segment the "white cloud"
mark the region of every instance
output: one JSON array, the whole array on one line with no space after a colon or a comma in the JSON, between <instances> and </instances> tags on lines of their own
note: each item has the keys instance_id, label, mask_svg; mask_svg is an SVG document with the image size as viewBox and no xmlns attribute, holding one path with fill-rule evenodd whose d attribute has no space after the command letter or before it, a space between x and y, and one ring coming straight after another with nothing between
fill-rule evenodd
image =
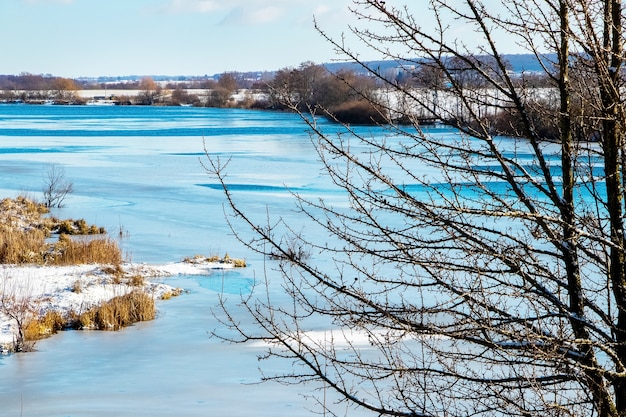
<instances>
[{"instance_id":1,"label":"white cloud","mask_svg":"<svg viewBox=\"0 0 626 417\"><path fill-rule=\"evenodd\" d=\"M332 10L332 8L326 5L323 4L318 6L313 10L314 15L324 15L330 13Z\"/></svg>"},{"instance_id":2,"label":"white cloud","mask_svg":"<svg viewBox=\"0 0 626 417\"><path fill-rule=\"evenodd\" d=\"M212 0L171 0L165 8L166 13L207 13L219 10L224 8L223 4L220 4L220 2Z\"/></svg>"},{"instance_id":3,"label":"white cloud","mask_svg":"<svg viewBox=\"0 0 626 417\"><path fill-rule=\"evenodd\" d=\"M334 15L339 9L344 9L350 0L324 0L313 3L308 0L231 0L227 2L216 0L169 0L162 10L170 14L195 13L219 13L224 16L222 23L231 25L259 25L273 23L288 19L299 24L306 16L306 21L310 23L312 15Z\"/></svg>"},{"instance_id":4,"label":"white cloud","mask_svg":"<svg viewBox=\"0 0 626 417\"><path fill-rule=\"evenodd\" d=\"M242 24L251 25L272 23L279 20L286 15L286 10L283 8L274 6L260 7L237 7L230 11L230 12L222 22L224 24L233 24L237 25Z\"/></svg>"}]
</instances>

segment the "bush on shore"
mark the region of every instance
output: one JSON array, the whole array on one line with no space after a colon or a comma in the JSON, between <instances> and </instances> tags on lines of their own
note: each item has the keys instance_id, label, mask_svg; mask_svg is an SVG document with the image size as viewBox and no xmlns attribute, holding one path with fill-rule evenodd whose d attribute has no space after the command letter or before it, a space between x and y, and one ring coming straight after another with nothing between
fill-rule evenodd
<instances>
[{"instance_id":1,"label":"bush on shore","mask_svg":"<svg viewBox=\"0 0 626 417\"><path fill-rule=\"evenodd\" d=\"M386 110L366 100L356 100L354 101L346 102L330 109L329 116L332 120L342 123L358 125L376 125L388 123Z\"/></svg>"}]
</instances>

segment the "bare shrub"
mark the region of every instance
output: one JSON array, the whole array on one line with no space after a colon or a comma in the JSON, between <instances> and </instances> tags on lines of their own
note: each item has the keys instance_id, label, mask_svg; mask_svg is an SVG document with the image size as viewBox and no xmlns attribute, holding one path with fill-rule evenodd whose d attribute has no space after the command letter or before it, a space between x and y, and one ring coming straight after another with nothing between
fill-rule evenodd
<instances>
[{"instance_id":1,"label":"bare shrub","mask_svg":"<svg viewBox=\"0 0 626 417\"><path fill-rule=\"evenodd\" d=\"M345 102L331 109L330 113L332 119L342 123L361 125L374 125L387 123L386 111L380 106L378 106L366 100L355 100L353 101Z\"/></svg>"},{"instance_id":2,"label":"bare shrub","mask_svg":"<svg viewBox=\"0 0 626 417\"><path fill-rule=\"evenodd\" d=\"M303 261L309 259L311 255L310 249L305 244L305 242L302 238L301 234L296 234L282 239L286 242L282 248L276 248L269 253L269 258L274 260Z\"/></svg>"},{"instance_id":3,"label":"bare shrub","mask_svg":"<svg viewBox=\"0 0 626 417\"><path fill-rule=\"evenodd\" d=\"M277 298L273 290L242 297L235 310L229 302L220 315L230 327L224 337L235 342L266 341L265 358L286 361L280 371L262 375L264 380L306 385L307 394L318 389L319 414L340 415L369 412L377 416L585 416L622 417L626 415L626 141L626 78L624 7L621 1L447 1L407 2L406 6L378 0L354 0L352 11L361 22L348 27L348 37L319 32L334 48L377 79L387 91L371 99L395 109L413 124L404 127L391 122L380 135L345 125L329 130L310 115L305 96L291 90L279 97L287 108L298 111L310 129L322 169L348 204L293 194L299 217L293 225L307 223L306 247L316 249L316 259L300 260L281 235L285 225L281 211L264 216L235 197L226 168L231 163L207 152L209 171L223 186L230 229L251 251L288 258L265 275L265 286L285 290ZM360 46L402 65L409 78L426 59L437 90L408 88L361 59ZM555 88L538 89L510 69L504 46L515 43L532 55ZM450 125L455 129L424 128L414 110L425 120ZM501 126L494 126L488 117L502 111ZM338 400L326 403L327 389ZM459 38L458 27L473 38ZM515 137L499 137L500 130ZM292 73L283 73L287 85Z\"/></svg>"},{"instance_id":4,"label":"bare shrub","mask_svg":"<svg viewBox=\"0 0 626 417\"><path fill-rule=\"evenodd\" d=\"M18 352L23 352L32 351L34 347L34 343L30 342L26 336L26 330L28 323L32 320L35 315L37 301L33 297L30 285L19 286L9 275L5 274L2 277L2 286L0 290L0 311L14 322L17 331L13 340L13 351Z\"/></svg>"},{"instance_id":5,"label":"bare shrub","mask_svg":"<svg viewBox=\"0 0 626 417\"><path fill-rule=\"evenodd\" d=\"M46 207L61 207L67 195L73 192L73 186L72 182L68 181L65 176L65 171L63 167L54 163L49 165L43 175L44 184L43 189L43 193L44 203Z\"/></svg>"}]
</instances>

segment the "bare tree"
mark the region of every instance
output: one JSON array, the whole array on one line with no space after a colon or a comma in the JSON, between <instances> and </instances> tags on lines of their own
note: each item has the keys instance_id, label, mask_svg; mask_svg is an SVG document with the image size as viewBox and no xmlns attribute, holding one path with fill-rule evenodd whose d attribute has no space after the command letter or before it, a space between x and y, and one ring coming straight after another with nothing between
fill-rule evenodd
<instances>
[{"instance_id":1,"label":"bare tree","mask_svg":"<svg viewBox=\"0 0 626 417\"><path fill-rule=\"evenodd\" d=\"M73 183L66 179L64 167L53 163L48 165L43 175L44 184L43 191L44 204L48 207L61 207L67 195L73 192Z\"/></svg>"},{"instance_id":2,"label":"bare tree","mask_svg":"<svg viewBox=\"0 0 626 417\"><path fill-rule=\"evenodd\" d=\"M281 260L271 278L279 273L293 302L289 308L267 296L243 299L249 320L230 318L226 323L239 334L237 341L266 340L269 354L298 364L285 373L265 377L332 390L347 405L372 411L373 415L414 416L626 416L626 288L624 102L623 12L619 0L537 0L529 1L431 0L417 11L378 0L355 0L352 10L364 25L350 28L358 40L387 59L424 61L445 80L437 96L378 77L388 88L376 104L387 110L386 136L371 137L345 127L341 135L327 134L314 118L306 116L319 157L333 183L344 191L349 209L294 195L303 217L329 237L325 242L308 241L304 230L297 245L313 257L293 256L294 235L282 221L256 218L255 213L243 211L228 186L223 162L208 154L208 169L222 184L231 210L231 225L248 247ZM509 71L499 42L507 38L536 56L551 81L550 88L534 89ZM378 75L340 40L320 32L336 49ZM455 126L455 131L422 128L419 116L426 109L429 118ZM514 121L513 137L499 137L494 117ZM456 37L457 27L479 38L474 46ZM327 339L316 338L314 324L328 321ZM411 126L396 126L390 114L400 111ZM339 414L337 405L320 401L324 412ZM254 230L254 239L241 232L244 225ZM548 123L557 137L542 135ZM367 338L367 347L357 343L358 335Z\"/></svg>"},{"instance_id":3,"label":"bare tree","mask_svg":"<svg viewBox=\"0 0 626 417\"><path fill-rule=\"evenodd\" d=\"M53 93L54 99L58 102L64 103L68 103L72 102L76 99L78 87L75 81L71 79L65 78L59 78L54 81L53 86Z\"/></svg>"},{"instance_id":4,"label":"bare tree","mask_svg":"<svg viewBox=\"0 0 626 417\"><path fill-rule=\"evenodd\" d=\"M152 105L159 101L162 93L162 87L154 81L154 79L150 77L143 77L139 84L138 88L141 90L137 95L136 98L138 104L147 105Z\"/></svg>"},{"instance_id":5,"label":"bare tree","mask_svg":"<svg viewBox=\"0 0 626 417\"><path fill-rule=\"evenodd\" d=\"M0 314L4 315L12 321L16 329L13 342L13 351L18 352L23 352L32 351L34 347L34 342L26 340L25 329L31 319L36 318L37 302L32 298L30 285L22 286L18 285L4 270L1 278L2 286L0 289Z\"/></svg>"}]
</instances>

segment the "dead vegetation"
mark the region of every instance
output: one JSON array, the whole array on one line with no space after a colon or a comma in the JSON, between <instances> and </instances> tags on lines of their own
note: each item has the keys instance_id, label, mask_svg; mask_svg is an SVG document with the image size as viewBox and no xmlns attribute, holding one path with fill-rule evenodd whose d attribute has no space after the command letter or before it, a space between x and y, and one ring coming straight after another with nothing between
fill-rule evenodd
<instances>
[{"instance_id":1,"label":"dead vegetation","mask_svg":"<svg viewBox=\"0 0 626 417\"><path fill-rule=\"evenodd\" d=\"M172 290L164 292L160 297L161 300L167 300L173 297L176 297L183 293L183 289L181 288L173 288Z\"/></svg>"},{"instance_id":2,"label":"dead vegetation","mask_svg":"<svg viewBox=\"0 0 626 417\"><path fill-rule=\"evenodd\" d=\"M108 301L86 311L78 315L73 322L69 323L69 327L81 329L116 330L130 325L137 322L152 320L156 315L156 309L153 297L141 290L134 290L127 294L115 297Z\"/></svg>"},{"instance_id":3,"label":"dead vegetation","mask_svg":"<svg viewBox=\"0 0 626 417\"><path fill-rule=\"evenodd\" d=\"M87 264L100 264L102 273L108 276L107 281L113 284L125 285L127 289L120 295L99 305L94 305L83 311L64 313L52 310L41 313L39 300L35 300L28 288L12 288L13 283L8 274L2 280L3 285L0 289L0 312L15 322L16 332L11 350L16 352L32 350L35 341L65 329L83 329L116 330L139 321L152 320L156 314L154 296L144 290L145 278L137 273L126 273L122 267L122 253L117 243L107 235L104 228L88 224L84 219L74 220L62 220L46 215L50 211L45 204L21 196L14 199L6 198L0 201L0 264L22 265L27 264L57 266ZM69 290L77 294L85 290L82 281L78 278ZM171 291L164 300L181 292Z\"/></svg>"},{"instance_id":4,"label":"dead vegetation","mask_svg":"<svg viewBox=\"0 0 626 417\"><path fill-rule=\"evenodd\" d=\"M43 315L43 316L33 319L26 323L24 331L24 336L25 342L30 343L49 336L67 327L67 322L59 312L50 310Z\"/></svg>"},{"instance_id":5,"label":"dead vegetation","mask_svg":"<svg viewBox=\"0 0 626 417\"><path fill-rule=\"evenodd\" d=\"M6 198L0 201L0 264L21 264L64 265L98 263L116 265L122 262L122 254L116 242L108 237L104 228L88 224L84 219L74 220L60 220L54 217L45 216L49 211L45 204L21 196L14 199ZM55 235L59 235L56 241L49 239ZM89 234L89 238L83 237Z\"/></svg>"},{"instance_id":6,"label":"dead vegetation","mask_svg":"<svg viewBox=\"0 0 626 417\"><path fill-rule=\"evenodd\" d=\"M32 318L24 323L21 335L22 339L20 345L15 347L15 351L31 350L34 342L66 329L89 330L110 330L114 331L138 322L152 320L156 315L155 301L153 297L140 289L136 289L126 294L115 297L99 305L90 308L82 312L71 311L64 315L56 311L48 311L39 317L32 314ZM19 348L22 346L30 346L29 349Z\"/></svg>"},{"instance_id":7,"label":"dead vegetation","mask_svg":"<svg viewBox=\"0 0 626 417\"><path fill-rule=\"evenodd\" d=\"M116 241L108 236L103 228L88 224L85 220L61 220L46 215L50 212L46 205L21 196L14 199L6 198L0 201L0 264L60 266L87 264L97 264L104 284L119 286L119 294L104 303L80 307L79 311L57 311L44 309L41 300L33 296L33 288L18 286L8 273L0 277L0 314L10 318L14 324L16 333L12 344L7 351L22 352L33 350L36 341L66 329L116 330L140 321L153 320L156 314L155 298L166 300L181 294L183 289L173 288L158 295L145 289L148 285L142 271L124 269L122 253ZM232 258L227 254L222 257L215 256L209 257L197 255L183 260L190 263L214 262L235 267L246 267L245 260ZM76 294L88 291L91 285L88 280L77 278L66 290Z\"/></svg>"},{"instance_id":8,"label":"dead vegetation","mask_svg":"<svg viewBox=\"0 0 626 417\"><path fill-rule=\"evenodd\" d=\"M222 258L217 255L208 256L200 255L195 255L192 257L187 257L183 259L183 262L194 264L205 263L218 263L227 265L231 265L236 268L242 268L247 266L245 259L231 258L227 252Z\"/></svg>"},{"instance_id":9,"label":"dead vegetation","mask_svg":"<svg viewBox=\"0 0 626 417\"><path fill-rule=\"evenodd\" d=\"M67 235L60 235L58 241L49 249L45 258L46 264L55 265L64 265L87 264L95 263L100 264L120 265L122 261L122 253L115 241L107 237L95 239L74 239Z\"/></svg>"},{"instance_id":10,"label":"dead vegetation","mask_svg":"<svg viewBox=\"0 0 626 417\"><path fill-rule=\"evenodd\" d=\"M148 289L145 277L133 270L126 271L119 265L108 265L98 269L97 274L102 273L102 284L117 286L115 291L120 294L106 301L66 311L46 310L42 307L42 300L32 296L31 282L22 288L6 273L0 280L0 313L9 317L15 323L16 333L11 346L4 346L3 350L10 352L26 352L34 350L35 341L51 336L61 330L117 330L135 323L154 319L156 314L155 299L166 300L182 294L183 290L179 288L172 288L159 295ZM88 290L92 284L78 279L66 290L77 294Z\"/></svg>"}]
</instances>

